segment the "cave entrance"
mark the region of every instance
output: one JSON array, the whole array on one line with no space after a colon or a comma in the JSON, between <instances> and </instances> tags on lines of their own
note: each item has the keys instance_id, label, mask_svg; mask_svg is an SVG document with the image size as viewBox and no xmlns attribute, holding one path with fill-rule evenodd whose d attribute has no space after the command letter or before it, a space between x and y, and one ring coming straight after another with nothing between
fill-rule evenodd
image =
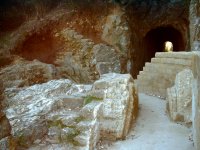
<instances>
[{"instance_id":1,"label":"cave entrance","mask_svg":"<svg viewBox=\"0 0 200 150\"><path fill-rule=\"evenodd\" d=\"M163 27L158 27L153 29L146 33L146 34L141 41L141 43L139 43L138 50L136 50L134 57L133 55L133 60L131 73L133 77L133 78L137 78L137 76L139 73L139 71L142 71L145 64L145 62L150 62L151 60L151 58L155 57L155 53L157 52L176 51L183 51L186 49L187 39L185 39L183 34L178 30L171 26L161 26Z\"/></svg>"},{"instance_id":2,"label":"cave entrance","mask_svg":"<svg viewBox=\"0 0 200 150\"><path fill-rule=\"evenodd\" d=\"M184 51L185 49L185 43L183 39L182 35L178 30L174 28L169 26L165 27L160 27L153 29L148 32L144 38L144 59L144 63L146 62L150 62L152 57L154 57L156 52L174 51Z\"/></svg>"}]
</instances>

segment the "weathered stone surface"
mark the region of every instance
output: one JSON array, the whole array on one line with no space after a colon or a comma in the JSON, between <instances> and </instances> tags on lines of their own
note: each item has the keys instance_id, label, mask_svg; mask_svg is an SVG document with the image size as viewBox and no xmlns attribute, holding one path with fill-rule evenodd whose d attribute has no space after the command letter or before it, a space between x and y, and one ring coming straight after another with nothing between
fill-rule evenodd
<instances>
[{"instance_id":1,"label":"weathered stone surface","mask_svg":"<svg viewBox=\"0 0 200 150\"><path fill-rule=\"evenodd\" d=\"M94 84L91 94L95 96L99 96L99 93L102 93L103 100L102 113L100 121L101 138L110 140L121 139L125 138L129 130L132 120L135 120L137 112L138 102L137 95L131 75L127 74L121 74L109 73L111 74L106 74L101 76L100 80L97 80Z\"/></svg>"},{"instance_id":2,"label":"weathered stone surface","mask_svg":"<svg viewBox=\"0 0 200 150\"><path fill-rule=\"evenodd\" d=\"M5 117L7 116L4 116L0 118L0 139L4 138L10 135L11 131L11 127L7 118Z\"/></svg>"},{"instance_id":3,"label":"weathered stone surface","mask_svg":"<svg viewBox=\"0 0 200 150\"><path fill-rule=\"evenodd\" d=\"M171 53L163 52L157 52L154 59L153 57L151 63L147 62L144 68L137 77L137 81L136 82L138 87L138 91L144 93L151 95L153 95L164 98L164 100L167 96L167 88L169 88L173 86L175 82L175 78L178 73L185 69L190 69L193 73L194 71L194 62L195 54L192 52L169 52Z\"/></svg>"},{"instance_id":4,"label":"weathered stone surface","mask_svg":"<svg viewBox=\"0 0 200 150\"><path fill-rule=\"evenodd\" d=\"M0 149L3 150L14 150L18 149L17 145L17 141L11 136L8 136L0 140Z\"/></svg>"},{"instance_id":5,"label":"weathered stone surface","mask_svg":"<svg viewBox=\"0 0 200 150\"><path fill-rule=\"evenodd\" d=\"M111 73L109 74L104 74L101 79L96 81L93 86L91 85L75 85L72 81L63 79L50 81L45 83L23 88L8 88L5 90L4 111L12 128L11 132L17 148L44 149L48 149L51 144L54 148L67 149L79 149L90 150L94 149L99 138L112 140L124 138L127 134L131 123L136 117L138 102L136 93L131 75L127 74L119 74Z\"/></svg>"},{"instance_id":6,"label":"weathered stone surface","mask_svg":"<svg viewBox=\"0 0 200 150\"><path fill-rule=\"evenodd\" d=\"M57 68L59 76L68 78L75 81L79 83L89 83L93 82L100 77L99 76L99 75L107 73L112 72L120 73L120 65L118 53L116 51L113 47L105 45L106 44L97 44L95 45L93 41L89 39L84 39L82 35L71 29L67 28L62 30L59 34L60 37L63 38L66 46L63 50L58 53L56 57L55 63L57 66Z\"/></svg>"},{"instance_id":7,"label":"weathered stone surface","mask_svg":"<svg viewBox=\"0 0 200 150\"><path fill-rule=\"evenodd\" d=\"M94 61L96 62L96 66L97 70L98 71L100 75L113 72L118 73L120 73L120 67L119 56L116 52L114 48L111 47L104 44L98 44L93 47L94 55Z\"/></svg>"},{"instance_id":8,"label":"weathered stone surface","mask_svg":"<svg viewBox=\"0 0 200 150\"><path fill-rule=\"evenodd\" d=\"M54 77L55 79L55 68L51 65L42 63L36 60L32 61L27 61L17 57L13 63L7 67L2 69L0 72L0 78L3 79L3 84L5 88L14 87L22 87L31 85L39 83L43 83L53 79Z\"/></svg>"},{"instance_id":9,"label":"weathered stone surface","mask_svg":"<svg viewBox=\"0 0 200 150\"><path fill-rule=\"evenodd\" d=\"M4 112L3 111L2 103L4 96L3 97L4 93L3 95L4 88L2 80L0 80L0 149L5 149L1 147L6 147L8 144L4 141L6 141L4 138L10 135L11 131L11 127L9 122Z\"/></svg>"},{"instance_id":10,"label":"weathered stone surface","mask_svg":"<svg viewBox=\"0 0 200 150\"><path fill-rule=\"evenodd\" d=\"M192 110L193 132L193 137L194 143L196 150L200 149L200 69L199 71L200 65L200 52L195 52L196 56L195 63L195 75L194 73L195 79L193 87L192 105Z\"/></svg>"},{"instance_id":11,"label":"weathered stone surface","mask_svg":"<svg viewBox=\"0 0 200 150\"><path fill-rule=\"evenodd\" d=\"M175 121L180 121L188 123L191 123L192 121L192 89L194 77L192 71L189 69L185 69L176 75L175 83L173 87L167 89L167 99L169 107L169 114L172 120Z\"/></svg>"},{"instance_id":12,"label":"weathered stone surface","mask_svg":"<svg viewBox=\"0 0 200 150\"><path fill-rule=\"evenodd\" d=\"M99 78L99 75L97 71L96 72L96 67L92 60L93 60L93 53L92 49L94 45L93 41L89 39L84 39L82 35L71 29L67 28L66 28L57 34L64 40L66 46L56 55L56 59L54 63L57 65L57 68L59 76L62 77L68 78L76 82L81 83L90 83Z\"/></svg>"},{"instance_id":13,"label":"weathered stone surface","mask_svg":"<svg viewBox=\"0 0 200 150\"><path fill-rule=\"evenodd\" d=\"M35 140L44 138L44 137L49 131L49 137L54 136L53 137L57 136L57 140L61 140L59 135L64 132L63 128L72 124L69 124L62 119L70 115L73 116L73 111L78 111L83 104L83 98L80 98L91 89L91 85L76 85L69 80L52 80L52 81L40 85L36 85L26 88L7 88L5 91L5 105L7 105L4 111L12 127L12 131L11 133L15 138L19 146L24 147L29 147ZM60 130L52 130L56 128L56 127ZM79 115L75 118L73 119L79 118ZM50 118L54 118L53 122ZM28 141L24 140L24 139L28 138ZM55 136L51 135L55 133ZM50 128L54 126L55 128ZM53 144L55 142L55 138L54 140ZM37 129L40 128L40 130Z\"/></svg>"},{"instance_id":14,"label":"weathered stone surface","mask_svg":"<svg viewBox=\"0 0 200 150\"><path fill-rule=\"evenodd\" d=\"M125 18L125 11L121 9L123 8L117 7L116 8L112 10L111 14L107 16L107 19L103 29L102 38L105 41L111 45L112 45L119 51L117 52L123 55L124 54L126 55L130 46L130 42L131 38L130 31L127 20Z\"/></svg>"},{"instance_id":15,"label":"weathered stone surface","mask_svg":"<svg viewBox=\"0 0 200 150\"><path fill-rule=\"evenodd\" d=\"M200 2L197 0L191 0L190 3L190 39L191 49L192 51L196 51L195 68L194 66L195 72L194 77L195 75L194 89L192 103L192 107L193 125L193 138L195 147L197 150L200 149L200 85L200 70L199 72L200 64L200 52L199 54L200 48L200 23L199 25L200 19Z\"/></svg>"},{"instance_id":16,"label":"weathered stone surface","mask_svg":"<svg viewBox=\"0 0 200 150\"><path fill-rule=\"evenodd\" d=\"M127 67L128 62L128 58L130 58L129 51L130 53L131 45L131 40L132 36L130 30L130 26L126 18L125 10L117 6L116 6L107 17L105 24L103 26L103 32L101 37L102 39L103 40L108 43L114 47L119 56L120 62L120 69L122 73L129 73L130 71Z\"/></svg>"}]
</instances>

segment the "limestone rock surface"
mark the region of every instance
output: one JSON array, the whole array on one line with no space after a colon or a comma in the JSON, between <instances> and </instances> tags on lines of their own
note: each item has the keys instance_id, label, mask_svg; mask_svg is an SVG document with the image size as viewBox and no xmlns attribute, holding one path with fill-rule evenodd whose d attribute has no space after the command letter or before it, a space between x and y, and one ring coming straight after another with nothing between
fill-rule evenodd
<instances>
[{"instance_id":1,"label":"limestone rock surface","mask_svg":"<svg viewBox=\"0 0 200 150\"><path fill-rule=\"evenodd\" d=\"M101 97L105 100L103 100L102 112L100 122L101 137L104 139L112 140L121 139L125 138L130 128L131 122L136 119L138 107L138 103L137 92L134 87L134 84L133 79L130 74L121 74L109 73L111 74L106 74L102 75L100 79L95 82L93 88L91 92L94 96Z\"/></svg>"},{"instance_id":2,"label":"limestone rock surface","mask_svg":"<svg viewBox=\"0 0 200 150\"><path fill-rule=\"evenodd\" d=\"M169 114L172 120L177 121L182 121L187 123L191 123L192 121L192 91L193 81L194 79L192 71L190 69L186 69L180 72L176 75L175 84L172 88L168 88L167 91L167 99L169 107Z\"/></svg>"},{"instance_id":3,"label":"limestone rock surface","mask_svg":"<svg viewBox=\"0 0 200 150\"><path fill-rule=\"evenodd\" d=\"M39 83L43 83L53 79L55 78L55 69L53 65L47 64L42 63L36 60L32 61L27 61L21 58L17 57L18 58L13 58L15 59L12 64L1 70L0 71L0 77L3 81L3 84L5 88L16 87L21 87L28 86Z\"/></svg>"},{"instance_id":4,"label":"limestone rock surface","mask_svg":"<svg viewBox=\"0 0 200 150\"><path fill-rule=\"evenodd\" d=\"M116 8L112 10L111 14L107 16L107 19L104 26L102 35L102 39L107 42L111 45L112 45L117 49L120 54L124 54L129 51L128 50L130 46L130 30L128 24L128 23L125 18L125 11L123 11L120 7L116 7Z\"/></svg>"},{"instance_id":5,"label":"limestone rock surface","mask_svg":"<svg viewBox=\"0 0 200 150\"><path fill-rule=\"evenodd\" d=\"M113 72L118 73L120 73L120 67L119 56L116 52L114 48L111 47L104 44L98 44L93 47L94 55L94 61L96 65L97 71L98 71L100 75Z\"/></svg>"},{"instance_id":6,"label":"limestone rock surface","mask_svg":"<svg viewBox=\"0 0 200 150\"><path fill-rule=\"evenodd\" d=\"M195 71L196 69L195 75L195 79L193 89L192 106L192 115L193 121L192 119L193 123L193 138L195 147L197 150L200 149L200 69L199 71L200 65L200 52L195 52L196 56L195 63Z\"/></svg>"},{"instance_id":7,"label":"limestone rock surface","mask_svg":"<svg viewBox=\"0 0 200 150\"><path fill-rule=\"evenodd\" d=\"M108 46L104 44L95 44L91 39L87 39L83 37L84 36L80 34L76 32L76 31L69 28L64 28L61 32L57 33L60 38L64 39L65 45L66 45L63 49L63 50L58 53L56 57L55 64L56 64L59 76L62 77L68 78L76 82L81 83L91 83L98 79L99 79L99 75L107 73L112 72L120 73L120 66L118 54L112 46Z\"/></svg>"},{"instance_id":8,"label":"limestone rock surface","mask_svg":"<svg viewBox=\"0 0 200 150\"><path fill-rule=\"evenodd\" d=\"M19 147L27 148L31 145L38 142L38 138L40 145L42 142L46 144L49 142L54 144L65 143L64 141L70 141L72 146L75 145L79 145L79 143L74 141L73 138L81 133L82 131L77 130L75 125L85 119L79 115L79 110L83 104L83 98L84 94L91 89L91 85L76 85L69 80L62 80L53 80L46 83L25 88L7 88L5 91L5 97L4 103L5 107L4 111L11 125L12 129L11 133L17 143ZM28 141L24 140L28 137ZM41 139L46 139L43 141ZM37 129L40 128L40 130Z\"/></svg>"},{"instance_id":9,"label":"limestone rock surface","mask_svg":"<svg viewBox=\"0 0 200 150\"><path fill-rule=\"evenodd\" d=\"M69 79L52 80L46 83L33 85L34 86L19 88L20 87L8 88L5 89L5 98L3 101L4 112L11 126L11 133L1 140L1 148L8 147L14 147L18 149L22 148L34 150L41 149L63 149L92 150L95 148L96 144L100 138L112 140L123 139L127 134L131 124L131 122L135 120L137 113L138 102L137 95L131 75L127 74L122 74L111 73L102 75L101 79L96 81L93 85L88 85L76 84ZM15 143L11 145L10 143Z\"/></svg>"}]
</instances>

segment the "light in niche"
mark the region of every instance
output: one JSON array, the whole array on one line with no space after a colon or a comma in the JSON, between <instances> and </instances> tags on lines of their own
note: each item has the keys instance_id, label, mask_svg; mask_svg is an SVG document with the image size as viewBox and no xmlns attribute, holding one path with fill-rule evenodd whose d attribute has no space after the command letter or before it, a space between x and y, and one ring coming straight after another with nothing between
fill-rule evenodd
<instances>
[{"instance_id":1,"label":"light in niche","mask_svg":"<svg viewBox=\"0 0 200 150\"><path fill-rule=\"evenodd\" d=\"M172 42L168 41L167 40L164 44L164 51L167 52L172 52L173 50L173 46Z\"/></svg>"}]
</instances>

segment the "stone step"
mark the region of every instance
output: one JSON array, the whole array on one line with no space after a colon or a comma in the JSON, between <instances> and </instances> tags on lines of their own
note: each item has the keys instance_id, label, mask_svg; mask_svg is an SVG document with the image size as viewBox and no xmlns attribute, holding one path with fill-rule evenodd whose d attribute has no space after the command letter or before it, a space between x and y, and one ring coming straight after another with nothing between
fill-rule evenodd
<instances>
[{"instance_id":1,"label":"stone step","mask_svg":"<svg viewBox=\"0 0 200 150\"><path fill-rule=\"evenodd\" d=\"M167 88L172 87L177 73L187 68L191 69L193 64L192 63L194 59L194 54L191 52L163 52L157 52L155 58L151 58L151 63L147 62L143 68L143 71L140 71L138 77L137 75L137 80L135 80L135 82L137 86L139 92L141 92L153 95L160 96L164 98L166 98L166 94Z\"/></svg>"},{"instance_id":2,"label":"stone step","mask_svg":"<svg viewBox=\"0 0 200 150\"><path fill-rule=\"evenodd\" d=\"M168 64L179 65L188 66L192 66L192 61L189 59L185 59L171 58L152 58L151 61L151 63L155 63Z\"/></svg>"},{"instance_id":3,"label":"stone step","mask_svg":"<svg viewBox=\"0 0 200 150\"><path fill-rule=\"evenodd\" d=\"M153 67L152 69L150 68L145 68L141 74L139 75L141 76L145 76L151 74L151 76L155 77L159 75L159 77L162 76L166 77L167 75L168 78L172 76L176 76L176 74L183 70L184 70L184 68L182 69L173 70L171 69L165 68L167 69L159 69L161 70L155 69L153 71Z\"/></svg>"},{"instance_id":4,"label":"stone step","mask_svg":"<svg viewBox=\"0 0 200 150\"><path fill-rule=\"evenodd\" d=\"M191 52L157 52L155 55L156 58L175 58L188 59L192 59L193 56L194 58L194 54Z\"/></svg>"},{"instance_id":5,"label":"stone step","mask_svg":"<svg viewBox=\"0 0 200 150\"><path fill-rule=\"evenodd\" d=\"M140 74L137 79L140 80L142 77L144 81L144 78L146 78L146 80L153 79L157 80L162 79L168 79L172 77L175 77L177 73L175 72L166 71L165 73L153 72L152 70L151 72L147 71L140 71Z\"/></svg>"},{"instance_id":6,"label":"stone step","mask_svg":"<svg viewBox=\"0 0 200 150\"><path fill-rule=\"evenodd\" d=\"M191 68L189 66L177 65L173 64L175 65L164 64L160 63L146 63L146 64L143 68L143 70L147 69L145 70L151 69L151 71L152 71L156 70L154 71L167 70L165 69L172 70L182 70L186 68Z\"/></svg>"},{"instance_id":7,"label":"stone step","mask_svg":"<svg viewBox=\"0 0 200 150\"><path fill-rule=\"evenodd\" d=\"M91 120L92 119L96 119L100 116L98 116L98 111L101 109L102 105L102 100L98 100L98 101L94 99L93 101L83 107L80 112L83 117Z\"/></svg>"}]
</instances>

